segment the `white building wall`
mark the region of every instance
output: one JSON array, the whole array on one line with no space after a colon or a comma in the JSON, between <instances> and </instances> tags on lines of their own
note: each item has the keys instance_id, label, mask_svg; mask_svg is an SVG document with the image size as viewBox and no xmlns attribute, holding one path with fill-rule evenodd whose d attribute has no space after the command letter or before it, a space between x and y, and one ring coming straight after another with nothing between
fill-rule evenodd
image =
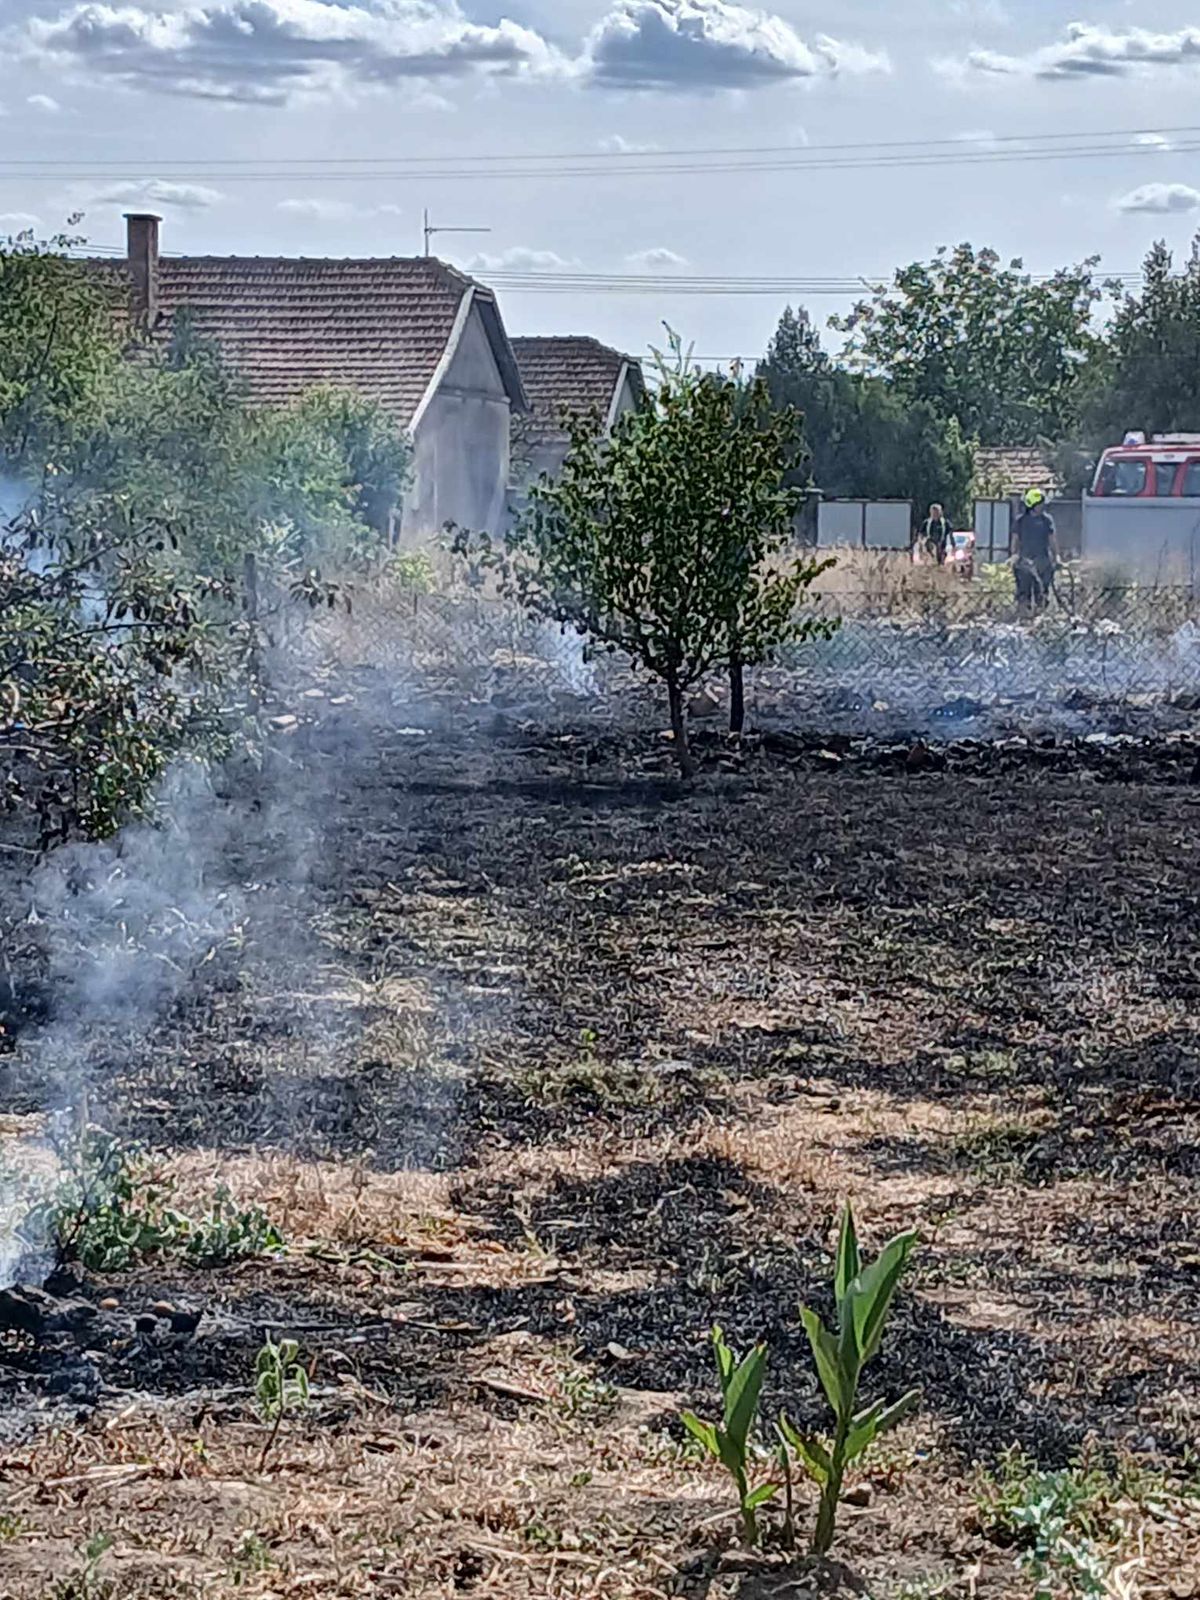
<instances>
[{"instance_id":1,"label":"white building wall","mask_svg":"<svg viewBox=\"0 0 1200 1600\"><path fill-rule=\"evenodd\" d=\"M413 480L401 524L404 538L419 539L440 532L448 521L462 528L498 534L504 526L509 462L510 403L477 307L472 308L453 358L439 386L420 419L413 440Z\"/></svg>"}]
</instances>

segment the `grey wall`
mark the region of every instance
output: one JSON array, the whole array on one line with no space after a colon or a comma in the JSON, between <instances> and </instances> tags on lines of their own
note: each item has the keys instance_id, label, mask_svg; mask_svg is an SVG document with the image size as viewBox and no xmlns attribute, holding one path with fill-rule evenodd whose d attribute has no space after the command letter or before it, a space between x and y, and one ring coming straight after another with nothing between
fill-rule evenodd
<instances>
[{"instance_id":1,"label":"grey wall","mask_svg":"<svg viewBox=\"0 0 1200 1600\"><path fill-rule=\"evenodd\" d=\"M1131 581L1192 585L1200 575L1200 500L1171 498L1124 499L1086 496L1083 503L1083 556L1086 561L1109 563L1122 569Z\"/></svg>"},{"instance_id":2,"label":"grey wall","mask_svg":"<svg viewBox=\"0 0 1200 1600\"><path fill-rule=\"evenodd\" d=\"M477 309L473 307L455 355L437 391L421 419L413 439L414 478L401 524L405 538L439 533L447 521L472 530L500 533L504 524L509 461L510 407L508 397Z\"/></svg>"},{"instance_id":3,"label":"grey wall","mask_svg":"<svg viewBox=\"0 0 1200 1600\"><path fill-rule=\"evenodd\" d=\"M820 503L817 516L817 542L819 546L855 546L861 548L907 550L912 542L912 502L907 500L883 501L831 500Z\"/></svg>"},{"instance_id":4,"label":"grey wall","mask_svg":"<svg viewBox=\"0 0 1200 1600\"><path fill-rule=\"evenodd\" d=\"M1019 496L1010 499L976 500L974 504L974 526L976 534L976 564L1000 563L1008 561L1011 550L1011 525L1023 508ZM1067 559L1077 557L1081 554L1082 534L1082 505L1079 499L1054 498L1047 502L1047 510L1054 521L1060 554Z\"/></svg>"}]
</instances>

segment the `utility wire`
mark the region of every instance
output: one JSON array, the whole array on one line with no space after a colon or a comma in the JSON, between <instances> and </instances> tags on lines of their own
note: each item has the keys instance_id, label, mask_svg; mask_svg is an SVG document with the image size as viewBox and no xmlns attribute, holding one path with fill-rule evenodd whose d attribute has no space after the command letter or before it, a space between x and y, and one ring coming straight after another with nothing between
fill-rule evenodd
<instances>
[{"instance_id":1,"label":"utility wire","mask_svg":"<svg viewBox=\"0 0 1200 1600\"><path fill-rule=\"evenodd\" d=\"M141 161L88 166L77 161L44 162L18 158L0 162L0 182L35 179L80 180L150 170L161 180L209 180L227 182L299 181L399 183L511 179L517 181L588 180L601 178L710 176L723 173L795 173L969 167L1088 160L1135 160L1142 165L1152 155L1200 153L1200 130L1190 129L1190 137L1161 151L1127 142L1140 136L1137 130L1105 137L1111 142L1038 145L1011 135L979 149L958 141L945 141L947 147L882 145L858 147L767 147L719 152L648 152L634 160L605 153L576 166L581 157L447 157L400 161L363 158L307 158L272 163L210 160L188 164ZM429 164L454 161L456 166Z\"/></svg>"},{"instance_id":2,"label":"utility wire","mask_svg":"<svg viewBox=\"0 0 1200 1600\"><path fill-rule=\"evenodd\" d=\"M1028 133L895 140L891 139L746 146L649 147L637 150L594 150L558 152L487 152L434 156L328 156L187 158L157 157L153 164L174 169L204 167L274 169L351 166L420 168L464 162L494 164L565 161L610 162L628 164L672 158L777 156L818 156L826 152L917 151L985 154L994 146L1019 144L1031 149L1070 142L1117 141L1112 147L1114 154L1128 147L1129 140L1200 135L1200 124ZM0 162L0 166L101 171L146 164L144 156L82 160L66 158L14 158Z\"/></svg>"}]
</instances>

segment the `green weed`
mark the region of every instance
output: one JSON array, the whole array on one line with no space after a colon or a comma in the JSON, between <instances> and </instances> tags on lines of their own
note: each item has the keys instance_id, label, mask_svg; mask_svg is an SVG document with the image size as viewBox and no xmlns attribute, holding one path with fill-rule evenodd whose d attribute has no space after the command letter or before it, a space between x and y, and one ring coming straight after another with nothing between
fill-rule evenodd
<instances>
[{"instance_id":1,"label":"green weed","mask_svg":"<svg viewBox=\"0 0 1200 1600\"><path fill-rule=\"evenodd\" d=\"M616 1405L618 1397L616 1387L584 1369L576 1369L566 1373L559 1382L559 1406L565 1415L573 1419L598 1418L611 1412Z\"/></svg>"},{"instance_id":2,"label":"green weed","mask_svg":"<svg viewBox=\"0 0 1200 1600\"><path fill-rule=\"evenodd\" d=\"M882 1400L862 1410L856 1410L861 1371L877 1352L894 1293L917 1236L911 1232L895 1236L871 1265L862 1264L851 1206L847 1205L842 1221L834 1275L837 1329L830 1332L813 1309L801 1307L801 1318L809 1340L819 1380L834 1413L835 1425L831 1440L799 1432L784 1415L780 1419L781 1462L786 1468L788 1448L820 1489L821 1497L812 1548L816 1555L826 1555L832 1544L845 1470L874 1440L896 1425L916 1404L920 1391L912 1390L888 1407ZM789 1516L788 1537L793 1537Z\"/></svg>"},{"instance_id":3,"label":"green weed","mask_svg":"<svg viewBox=\"0 0 1200 1600\"><path fill-rule=\"evenodd\" d=\"M752 1490L749 1485L750 1435L757 1415L767 1358L766 1345L759 1344L739 1362L725 1341L722 1328L713 1328L712 1340L724 1403L722 1423L706 1423L689 1411L684 1412L681 1419L689 1432L713 1458L721 1462L732 1477L737 1491L745 1541L751 1547L757 1547L759 1539L756 1511L778 1491L778 1483L767 1482Z\"/></svg>"},{"instance_id":4,"label":"green weed","mask_svg":"<svg viewBox=\"0 0 1200 1600\"><path fill-rule=\"evenodd\" d=\"M76 1571L59 1580L51 1590L52 1600L104 1600L114 1590L111 1581L100 1577L100 1567L104 1557L115 1543L114 1535L107 1533L97 1533L92 1536L79 1552L79 1563Z\"/></svg>"},{"instance_id":5,"label":"green weed","mask_svg":"<svg viewBox=\"0 0 1200 1600\"><path fill-rule=\"evenodd\" d=\"M231 1582L234 1587L242 1587L250 1577L262 1574L277 1564L272 1555L269 1547L257 1533L246 1531L229 1557L228 1569Z\"/></svg>"},{"instance_id":6,"label":"green weed","mask_svg":"<svg viewBox=\"0 0 1200 1600\"><path fill-rule=\"evenodd\" d=\"M101 1130L88 1128L66 1158L64 1172L53 1195L27 1219L23 1229L54 1241L61 1260L77 1260L90 1271L119 1272L151 1257L173 1256L197 1266L213 1266L282 1248L282 1237L265 1213L256 1207L239 1207L225 1188L217 1188L209 1211L198 1217L190 1216L173 1206L174 1186L141 1153Z\"/></svg>"},{"instance_id":7,"label":"green weed","mask_svg":"<svg viewBox=\"0 0 1200 1600\"><path fill-rule=\"evenodd\" d=\"M1068 1468L1045 1470L1015 1448L1003 1457L998 1475L982 1479L976 1496L982 1523L993 1539L1018 1546L1018 1563L1034 1582L1033 1600L1102 1600L1109 1595L1112 1562L1104 1550L1120 1540L1125 1530L1116 1509L1117 1501L1135 1498L1127 1492L1134 1485L1148 1495L1149 1484L1121 1474L1114 1478L1100 1467L1081 1462Z\"/></svg>"},{"instance_id":8,"label":"green weed","mask_svg":"<svg viewBox=\"0 0 1200 1600\"><path fill-rule=\"evenodd\" d=\"M308 1371L299 1360L299 1346L295 1340L285 1338L276 1344L268 1337L256 1358L254 1390L256 1403L261 1417L272 1425L259 1460L259 1473L263 1472L285 1414L306 1409L310 1398Z\"/></svg>"}]
</instances>

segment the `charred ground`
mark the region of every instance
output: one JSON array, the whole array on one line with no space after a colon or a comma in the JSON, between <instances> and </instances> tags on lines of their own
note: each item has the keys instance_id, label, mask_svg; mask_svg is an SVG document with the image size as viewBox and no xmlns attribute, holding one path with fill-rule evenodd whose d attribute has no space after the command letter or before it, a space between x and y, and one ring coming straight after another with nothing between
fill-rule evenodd
<instances>
[{"instance_id":1,"label":"charred ground","mask_svg":"<svg viewBox=\"0 0 1200 1600\"><path fill-rule=\"evenodd\" d=\"M1004 1598L1028 1592L1009 1552L988 1540L973 1506L972 1479L1014 1442L1049 1467L1089 1449L1177 1487L1194 1475L1200 1387L1199 799L1192 737L884 744L779 735L734 750L711 738L698 784L677 786L658 736L477 726L401 732L360 700L340 707L316 700L281 736L251 801L239 782L209 879L239 893L239 921L149 1030L109 1028L82 1048L107 1123L162 1157L187 1195L221 1180L268 1210L295 1244L287 1258L201 1273L167 1265L79 1281L78 1297L119 1301L80 1336L0 1348L5 1584L17 1595L41 1595L98 1530L116 1536L106 1569L124 1594L198 1592L637 1595L732 1593L742 1578L713 1572L730 1532L724 1487L682 1449L678 1404L713 1407L707 1329L718 1318L738 1344L771 1340L770 1405L819 1416L795 1307L823 1300L833 1216L850 1193L871 1235L915 1225L924 1242L872 1381L881 1392L922 1384L920 1415L869 1470L870 1504L847 1512L845 1555L885 1598L906 1582ZM28 1041L54 1017L42 939L13 877L8 931L11 1053L0 1068L14 1119L36 1112L44 1088L23 1063ZM314 1406L283 1431L276 1469L260 1478L249 1374L264 1331L291 1329L314 1370ZM1197 1515L1177 1508L1166 1520L1141 1511L1147 1579L1168 1592L1200 1564ZM136 1325L162 1299L205 1315L195 1337Z\"/></svg>"}]
</instances>

